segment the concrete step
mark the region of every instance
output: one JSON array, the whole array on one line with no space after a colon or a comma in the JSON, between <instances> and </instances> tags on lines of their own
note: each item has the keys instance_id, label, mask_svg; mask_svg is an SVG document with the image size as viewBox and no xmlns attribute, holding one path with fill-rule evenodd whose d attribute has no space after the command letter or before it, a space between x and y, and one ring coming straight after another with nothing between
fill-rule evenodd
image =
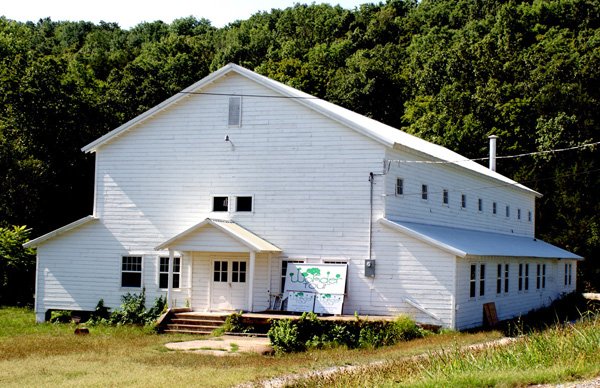
<instances>
[{"instance_id":1,"label":"concrete step","mask_svg":"<svg viewBox=\"0 0 600 388\"><path fill-rule=\"evenodd\" d=\"M181 324L186 324L193 325L197 324L206 326L217 327L221 326L225 323L223 321L203 320L196 320L184 318L174 318L170 320L170 323Z\"/></svg>"},{"instance_id":2,"label":"concrete step","mask_svg":"<svg viewBox=\"0 0 600 388\"><path fill-rule=\"evenodd\" d=\"M166 329L162 332L164 333L179 334L185 334L204 335L211 335L212 333L211 331L193 330L178 330Z\"/></svg>"},{"instance_id":3,"label":"concrete step","mask_svg":"<svg viewBox=\"0 0 600 388\"><path fill-rule=\"evenodd\" d=\"M212 326L198 325L178 324L174 323L170 323L166 325L167 329L174 330L180 330L178 329L187 330L197 330L208 331L212 332L212 331L217 328Z\"/></svg>"}]
</instances>

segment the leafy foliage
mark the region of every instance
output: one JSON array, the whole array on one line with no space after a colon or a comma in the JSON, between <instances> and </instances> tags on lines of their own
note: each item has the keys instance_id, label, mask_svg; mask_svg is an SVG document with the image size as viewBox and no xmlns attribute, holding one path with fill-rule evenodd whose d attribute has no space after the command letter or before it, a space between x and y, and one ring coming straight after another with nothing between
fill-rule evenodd
<instances>
[{"instance_id":1,"label":"leafy foliage","mask_svg":"<svg viewBox=\"0 0 600 388\"><path fill-rule=\"evenodd\" d=\"M286 353L303 351L312 348L324 348L338 346L344 346L348 348L374 348L392 345L400 341L423 337L427 332L417 326L413 320L405 316L399 316L395 321L370 321L357 318L353 321L343 322L336 322L321 320L313 313L303 313L299 319L295 320L287 319L277 320L272 323L268 336L274 349L278 353Z\"/></svg>"},{"instance_id":2,"label":"leafy foliage","mask_svg":"<svg viewBox=\"0 0 600 388\"><path fill-rule=\"evenodd\" d=\"M33 300L34 286L35 256L32 249L27 249L22 246L29 240L30 230L23 226L14 226L11 228L0 228L0 305L26 305L31 304Z\"/></svg>"},{"instance_id":3,"label":"leafy foliage","mask_svg":"<svg viewBox=\"0 0 600 388\"><path fill-rule=\"evenodd\" d=\"M128 293L121 297L122 303L120 309L115 311L111 314L109 319L110 323L119 325L124 324L150 325L153 324L164 311L166 306L166 297L160 296L156 299L154 304L150 309L146 310L145 303L145 290L144 288L140 294ZM103 308L103 302L101 306Z\"/></svg>"}]
</instances>

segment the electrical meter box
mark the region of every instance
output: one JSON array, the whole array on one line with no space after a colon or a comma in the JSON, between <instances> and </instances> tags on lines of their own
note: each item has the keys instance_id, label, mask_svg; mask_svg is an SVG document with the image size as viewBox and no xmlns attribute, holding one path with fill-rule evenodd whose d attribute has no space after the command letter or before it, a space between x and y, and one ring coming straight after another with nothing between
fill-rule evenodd
<instances>
[{"instance_id":1,"label":"electrical meter box","mask_svg":"<svg viewBox=\"0 0 600 388\"><path fill-rule=\"evenodd\" d=\"M365 260L365 277L375 277L375 260Z\"/></svg>"}]
</instances>

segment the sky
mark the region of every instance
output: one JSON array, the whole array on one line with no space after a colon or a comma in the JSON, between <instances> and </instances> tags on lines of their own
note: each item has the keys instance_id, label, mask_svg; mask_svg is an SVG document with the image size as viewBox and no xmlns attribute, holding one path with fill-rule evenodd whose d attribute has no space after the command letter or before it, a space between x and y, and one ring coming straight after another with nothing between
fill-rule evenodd
<instances>
[{"instance_id":1,"label":"sky","mask_svg":"<svg viewBox=\"0 0 600 388\"><path fill-rule=\"evenodd\" d=\"M190 16L209 19L214 27L221 27L232 22L249 18L252 14L262 11L269 11L273 8L286 8L297 3L312 3L312 0L203 0L71 0L3 0L0 9L0 15L12 20L37 22L41 18L49 17L56 22L65 20L76 21L82 20L97 23L101 21L118 23L121 28L128 29L142 22L160 20L166 23L170 23L175 19ZM347 9L352 9L360 4L379 1L373 0L321 0L313 2L318 3L338 4Z\"/></svg>"}]
</instances>

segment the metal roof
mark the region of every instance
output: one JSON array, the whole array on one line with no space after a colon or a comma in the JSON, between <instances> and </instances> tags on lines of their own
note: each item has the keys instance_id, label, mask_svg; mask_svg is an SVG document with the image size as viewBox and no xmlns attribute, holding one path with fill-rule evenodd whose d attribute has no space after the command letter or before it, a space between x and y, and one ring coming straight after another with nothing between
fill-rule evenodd
<instances>
[{"instance_id":1,"label":"metal roof","mask_svg":"<svg viewBox=\"0 0 600 388\"><path fill-rule=\"evenodd\" d=\"M203 226L210 225L222 231L250 249L255 252L282 252L279 248L275 246L234 222L233 221L213 219L208 218L203 221L178 234L156 247L155 250L167 249L175 244L179 240L188 237L193 234L198 232Z\"/></svg>"},{"instance_id":2,"label":"metal roof","mask_svg":"<svg viewBox=\"0 0 600 388\"><path fill-rule=\"evenodd\" d=\"M47 240L51 239L59 235L67 232L94 220L99 219L90 215L59 228L39 237L29 241L22 245L26 248L33 248L37 247Z\"/></svg>"},{"instance_id":3,"label":"metal roof","mask_svg":"<svg viewBox=\"0 0 600 388\"><path fill-rule=\"evenodd\" d=\"M228 64L168 99L117 128L82 148L83 152L94 152L102 145L165 109L205 87L231 72L236 73L252 80L284 96L293 97L295 101L361 133L391 148L413 151L420 155L432 160L449 162L460 167L530 193L540 197L541 194L477 163L469 160L463 156L444 147L432 143L347 109L318 98L234 64Z\"/></svg>"},{"instance_id":4,"label":"metal roof","mask_svg":"<svg viewBox=\"0 0 600 388\"><path fill-rule=\"evenodd\" d=\"M582 260L582 257L533 237L497 233L409 222L399 221L394 221L383 218L377 221L381 224L420 240L459 257L478 256L520 257L541 258L572 259Z\"/></svg>"}]
</instances>

